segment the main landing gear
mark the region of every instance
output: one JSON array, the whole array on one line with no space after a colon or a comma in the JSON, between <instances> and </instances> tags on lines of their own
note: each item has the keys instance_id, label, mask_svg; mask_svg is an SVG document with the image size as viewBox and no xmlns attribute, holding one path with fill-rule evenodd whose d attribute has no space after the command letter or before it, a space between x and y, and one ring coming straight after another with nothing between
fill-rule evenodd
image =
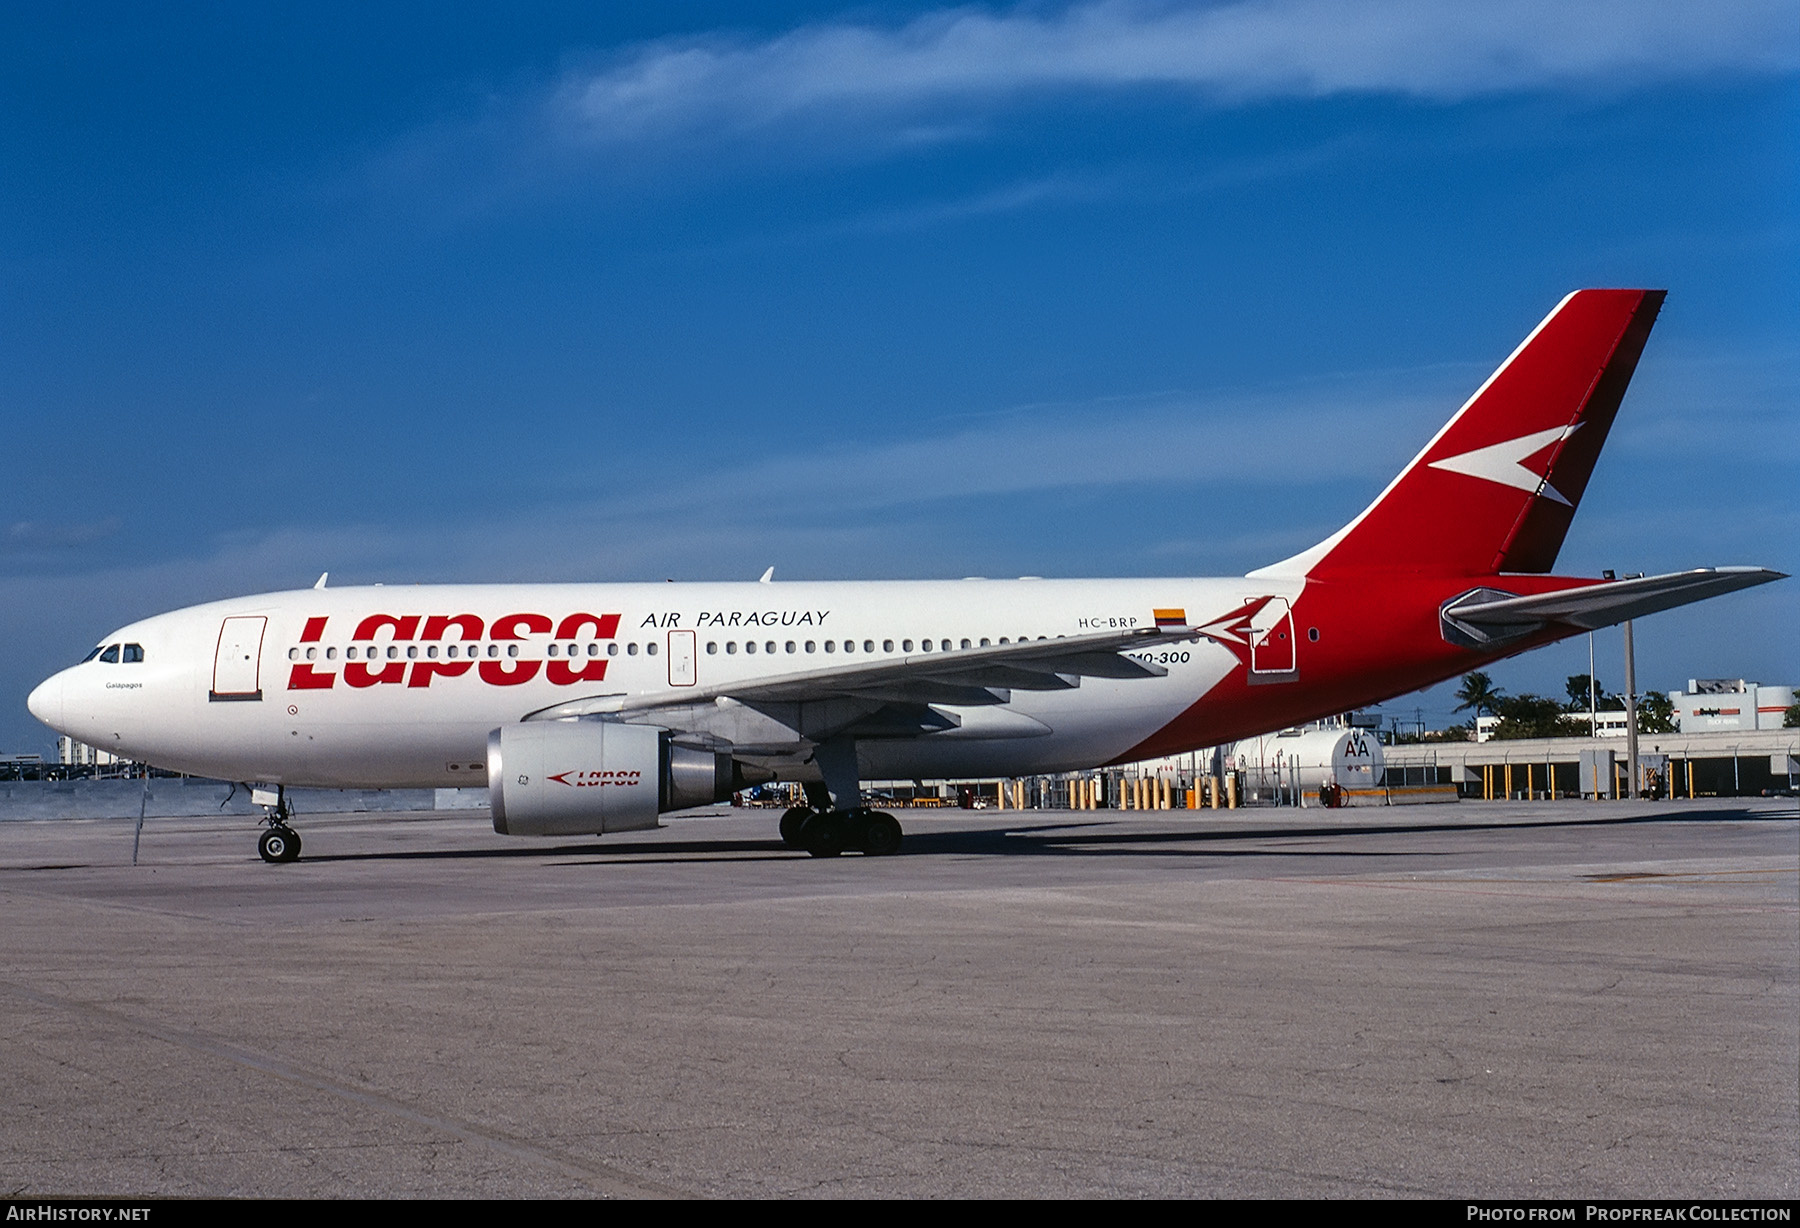
<instances>
[{"instance_id":1,"label":"main landing gear","mask_svg":"<svg viewBox=\"0 0 1800 1228\"><path fill-rule=\"evenodd\" d=\"M834 857L852 847L871 857L898 853L902 840L901 827L892 815L862 807L855 742L850 736L840 735L818 743L813 758L823 779L803 783L807 805L787 810L780 823L780 836L789 847L802 848L814 857Z\"/></svg>"},{"instance_id":2,"label":"main landing gear","mask_svg":"<svg viewBox=\"0 0 1800 1228\"><path fill-rule=\"evenodd\" d=\"M261 789L253 790L252 797L264 806L266 825L258 840L258 852L264 861L273 864L291 863L299 858L301 850L301 837L288 823L293 814L286 801L284 788L278 786L274 791L272 802L262 800L268 795Z\"/></svg>"},{"instance_id":3,"label":"main landing gear","mask_svg":"<svg viewBox=\"0 0 1800 1228\"><path fill-rule=\"evenodd\" d=\"M897 854L902 841L902 828L891 814L860 807L847 810L831 809L822 810L804 806L793 808L784 813L778 828L783 842L790 847L803 849L815 857L834 857L849 849L857 849L870 857Z\"/></svg>"}]
</instances>

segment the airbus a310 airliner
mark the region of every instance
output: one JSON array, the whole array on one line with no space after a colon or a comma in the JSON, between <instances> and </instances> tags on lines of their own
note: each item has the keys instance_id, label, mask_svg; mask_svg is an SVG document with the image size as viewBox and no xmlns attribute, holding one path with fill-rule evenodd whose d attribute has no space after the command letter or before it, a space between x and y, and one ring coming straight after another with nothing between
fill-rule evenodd
<instances>
[{"instance_id":1,"label":"airbus a310 airliner","mask_svg":"<svg viewBox=\"0 0 1800 1228\"><path fill-rule=\"evenodd\" d=\"M27 700L32 714L56 730L125 758L252 785L267 811L258 849L272 863L299 857L285 788L488 786L496 832L561 837L656 827L659 813L721 801L749 783L803 781L808 804L783 816L782 838L817 855L897 852L900 824L862 804L861 780L1021 775L1079 770L1224 744L1380 701L1580 632L1783 577L1765 568L1721 567L1616 581L1549 575L1664 297L1663 291L1594 289L1565 297L1367 509L1314 548L1239 578L897 582L324 587L217 602L150 618L112 632L80 663L43 682Z\"/></svg>"}]
</instances>

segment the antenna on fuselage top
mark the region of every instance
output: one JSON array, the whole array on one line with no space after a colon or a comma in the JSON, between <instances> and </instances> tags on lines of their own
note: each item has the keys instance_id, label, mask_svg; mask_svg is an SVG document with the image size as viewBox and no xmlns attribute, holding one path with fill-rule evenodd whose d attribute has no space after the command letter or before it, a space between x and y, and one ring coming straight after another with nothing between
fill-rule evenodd
<instances>
[{"instance_id":1,"label":"antenna on fuselage top","mask_svg":"<svg viewBox=\"0 0 1800 1228\"><path fill-rule=\"evenodd\" d=\"M326 589L329 572L323 572L313 587L316 591Z\"/></svg>"},{"instance_id":2,"label":"antenna on fuselage top","mask_svg":"<svg viewBox=\"0 0 1800 1228\"><path fill-rule=\"evenodd\" d=\"M759 579L759 583L771 583L775 568L771 566L764 571Z\"/></svg>"}]
</instances>

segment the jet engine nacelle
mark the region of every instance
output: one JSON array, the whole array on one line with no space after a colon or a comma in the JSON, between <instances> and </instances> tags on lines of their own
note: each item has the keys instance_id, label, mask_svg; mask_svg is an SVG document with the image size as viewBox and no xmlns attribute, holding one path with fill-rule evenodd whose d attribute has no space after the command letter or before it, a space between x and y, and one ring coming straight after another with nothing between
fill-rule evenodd
<instances>
[{"instance_id":1,"label":"jet engine nacelle","mask_svg":"<svg viewBox=\"0 0 1800 1228\"><path fill-rule=\"evenodd\" d=\"M503 726L491 732L487 743L490 802L495 830L501 834L553 836L595 834L657 827L659 813L726 800L733 793L733 762L730 754L672 744L666 731L648 726L596 721L550 721Z\"/></svg>"}]
</instances>

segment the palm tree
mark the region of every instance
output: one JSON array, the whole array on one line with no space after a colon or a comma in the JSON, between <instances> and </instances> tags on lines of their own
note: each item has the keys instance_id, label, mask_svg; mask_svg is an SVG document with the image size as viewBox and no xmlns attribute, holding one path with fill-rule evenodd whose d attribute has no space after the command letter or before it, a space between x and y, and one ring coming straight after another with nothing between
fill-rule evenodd
<instances>
[{"instance_id":1,"label":"palm tree","mask_svg":"<svg viewBox=\"0 0 1800 1228\"><path fill-rule=\"evenodd\" d=\"M1465 675L1461 687L1454 695L1460 700L1456 710L1472 709L1476 718L1486 714L1493 714L1502 698L1502 690L1494 686L1488 673L1476 671Z\"/></svg>"}]
</instances>

